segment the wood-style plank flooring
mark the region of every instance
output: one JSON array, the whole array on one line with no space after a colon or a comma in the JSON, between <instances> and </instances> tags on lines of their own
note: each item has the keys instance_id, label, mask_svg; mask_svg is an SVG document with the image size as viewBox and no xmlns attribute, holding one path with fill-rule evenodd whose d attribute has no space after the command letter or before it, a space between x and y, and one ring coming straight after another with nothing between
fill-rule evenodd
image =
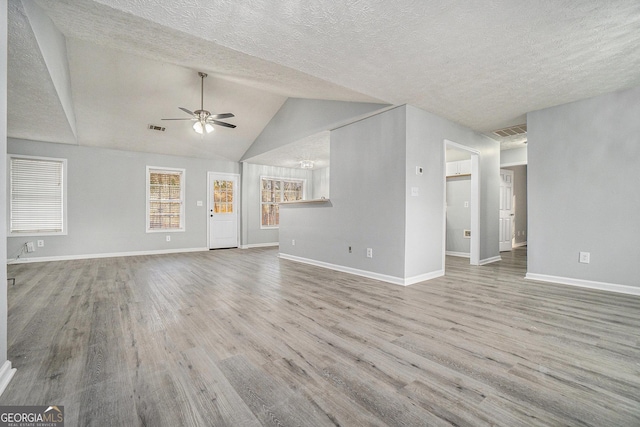
<instances>
[{"instance_id":1,"label":"wood-style plank flooring","mask_svg":"<svg viewBox=\"0 0 640 427\"><path fill-rule=\"evenodd\" d=\"M403 287L279 259L274 248L26 264L9 266L9 277L16 277L16 286L9 286L9 359L18 371L0 399L0 405L64 405L67 426L328 426L417 426L424 425L515 426L556 425L589 426L640 426L640 297L523 280L527 253L523 248L503 255L503 261L482 267L470 267L466 259L448 257L446 277Z\"/></svg>"}]
</instances>

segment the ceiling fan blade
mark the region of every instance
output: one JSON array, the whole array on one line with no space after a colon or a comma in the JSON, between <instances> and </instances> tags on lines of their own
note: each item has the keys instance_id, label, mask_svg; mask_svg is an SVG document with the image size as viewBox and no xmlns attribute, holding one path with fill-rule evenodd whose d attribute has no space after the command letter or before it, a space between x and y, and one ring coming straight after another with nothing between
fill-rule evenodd
<instances>
[{"instance_id":1,"label":"ceiling fan blade","mask_svg":"<svg viewBox=\"0 0 640 427\"><path fill-rule=\"evenodd\" d=\"M185 112L190 115L195 117L196 115L191 111L187 109L182 107L177 107L181 110Z\"/></svg>"},{"instance_id":2,"label":"ceiling fan blade","mask_svg":"<svg viewBox=\"0 0 640 427\"><path fill-rule=\"evenodd\" d=\"M194 121L197 119L193 118L164 118L160 120L177 120L181 121L185 120Z\"/></svg>"},{"instance_id":3,"label":"ceiling fan blade","mask_svg":"<svg viewBox=\"0 0 640 427\"><path fill-rule=\"evenodd\" d=\"M230 124L228 123L215 120L210 120L211 123L221 126L232 128L236 128L236 125Z\"/></svg>"},{"instance_id":4,"label":"ceiling fan blade","mask_svg":"<svg viewBox=\"0 0 640 427\"><path fill-rule=\"evenodd\" d=\"M207 118L216 119L222 119L235 117L236 116L232 113L222 113L218 114L212 114Z\"/></svg>"}]
</instances>

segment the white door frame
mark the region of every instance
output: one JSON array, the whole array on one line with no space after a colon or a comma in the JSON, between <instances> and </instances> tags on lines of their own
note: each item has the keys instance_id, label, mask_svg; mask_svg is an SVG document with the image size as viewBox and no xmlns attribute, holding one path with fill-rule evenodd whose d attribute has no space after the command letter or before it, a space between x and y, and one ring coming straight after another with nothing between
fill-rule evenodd
<instances>
[{"instance_id":1,"label":"white door frame","mask_svg":"<svg viewBox=\"0 0 640 427\"><path fill-rule=\"evenodd\" d=\"M211 186L212 176L225 176L237 178L238 185L236 185L237 191L235 195L234 202L236 203L236 207L235 211L237 223L237 247L240 248L240 200L241 202L240 174L215 172L209 171L207 174L207 203L205 211L206 215L207 232L207 248L211 248L210 227L210 206L212 206L212 201L213 189Z\"/></svg>"},{"instance_id":2,"label":"white door frame","mask_svg":"<svg viewBox=\"0 0 640 427\"><path fill-rule=\"evenodd\" d=\"M499 239L499 251L502 252L513 250L514 229L515 221L515 207L513 202L514 194L514 172L510 170L504 169L501 166L500 173L500 219L500 227L499 234L503 237L508 237L508 239ZM511 176L510 186L511 190L509 200L505 199L503 191L503 184L505 184L503 177L504 173ZM504 236L504 220L509 219L509 229L508 236ZM503 214L508 210L504 208L504 203L507 203L509 215L507 217Z\"/></svg>"},{"instance_id":3,"label":"white door frame","mask_svg":"<svg viewBox=\"0 0 640 427\"><path fill-rule=\"evenodd\" d=\"M471 156L471 185L470 210L471 221L470 228L471 232L470 245L470 265L480 265L480 171L480 151L458 143L445 139L443 143L443 170L445 171L443 175L443 234L442 238L443 242L442 251L442 268L445 269L446 244L446 149L449 147L468 152Z\"/></svg>"}]
</instances>

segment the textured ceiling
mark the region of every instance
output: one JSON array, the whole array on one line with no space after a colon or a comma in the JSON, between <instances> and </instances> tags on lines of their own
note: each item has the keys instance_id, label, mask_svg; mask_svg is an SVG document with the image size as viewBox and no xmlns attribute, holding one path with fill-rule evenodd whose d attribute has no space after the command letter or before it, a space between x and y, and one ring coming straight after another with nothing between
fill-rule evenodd
<instances>
[{"instance_id":1,"label":"textured ceiling","mask_svg":"<svg viewBox=\"0 0 640 427\"><path fill-rule=\"evenodd\" d=\"M266 153L255 156L248 160L248 163L268 165L291 168L299 168L301 160L310 160L314 161L314 165L312 169L321 169L329 166L330 150L330 131L325 131L310 136L270 151Z\"/></svg>"},{"instance_id":2,"label":"textured ceiling","mask_svg":"<svg viewBox=\"0 0 640 427\"><path fill-rule=\"evenodd\" d=\"M100 88L83 71L92 68L82 56L70 57L71 80L77 117L79 143L109 145L107 138L89 134L95 123L87 122L88 110L100 114L103 102L111 105L163 106L160 117L178 112L177 106L192 107L193 84L186 75L200 69L212 75L210 92L206 97L218 112L217 99L233 100L215 91L226 82L245 87L247 99L266 100L253 105L255 111L237 117L235 124L254 128L224 156L234 158L252 142L251 136L266 125L273 108L286 97L293 97L411 104L481 132L525 122L526 112L640 85L640 3L636 0L561 0L538 2L495 0L488 2L453 2L441 0L380 0L341 2L314 1L302 2L207 0L65 0L54 2L37 0L68 40L70 55L83 49L104 53L113 62L121 56L131 72L121 71L95 95L81 92ZM131 99L142 91L113 93L106 90L120 84L131 89L146 75L174 92L150 91L144 101ZM20 54L11 56L12 31L28 32L28 28L15 28L10 10L10 87L23 66L37 65L38 57L23 59ZM110 126L135 127L120 120L138 121L144 127L151 118L129 111L124 119L109 112L105 118ZM163 143L170 152L183 150L186 141L175 136ZM10 88L9 135L20 120L11 118L12 109L22 116L26 107L13 108ZM144 137L137 134L128 144L136 147ZM30 90L28 82L18 81L15 87ZM109 80L112 73L101 73L99 78ZM188 96L180 99L178 87ZM42 94L45 105L50 94Z\"/></svg>"}]
</instances>

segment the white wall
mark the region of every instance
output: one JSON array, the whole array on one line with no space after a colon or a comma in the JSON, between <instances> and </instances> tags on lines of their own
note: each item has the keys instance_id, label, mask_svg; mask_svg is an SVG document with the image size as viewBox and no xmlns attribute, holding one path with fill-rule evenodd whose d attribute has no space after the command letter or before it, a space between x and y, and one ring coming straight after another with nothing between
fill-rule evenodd
<instances>
[{"instance_id":1,"label":"white wall","mask_svg":"<svg viewBox=\"0 0 640 427\"><path fill-rule=\"evenodd\" d=\"M270 166L250 164L245 162L242 167L242 246L247 247L265 245L277 245L279 241L279 228L261 229L261 186L260 177L265 176L279 178L286 178L301 179L305 180L305 197L308 199L312 198L313 192L313 172L309 170L286 168Z\"/></svg>"},{"instance_id":2,"label":"white wall","mask_svg":"<svg viewBox=\"0 0 640 427\"><path fill-rule=\"evenodd\" d=\"M544 276L555 281L571 281L588 286L592 282L640 288L640 268L636 238L640 229L640 192L638 188L640 165L640 88L634 88L564 105L528 113L528 223L529 227L528 248L528 277ZM591 259L589 264L578 263L580 251L590 252Z\"/></svg>"},{"instance_id":3,"label":"white wall","mask_svg":"<svg viewBox=\"0 0 640 427\"><path fill-rule=\"evenodd\" d=\"M240 164L226 160L211 160L121 151L54 143L8 139L8 153L61 158L67 159L67 177L68 231L67 236L44 236L45 246L20 258L67 257L120 253L165 251L178 251L184 249L203 249L207 247L207 172L240 173ZM146 165L186 169L186 189L185 198L186 232L146 233ZM9 258L15 258L25 241L33 241L39 237L9 237L7 247ZM166 243L165 236L171 234L171 241ZM203 206L195 205L198 200L203 201Z\"/></svg>"}]
</instances>

